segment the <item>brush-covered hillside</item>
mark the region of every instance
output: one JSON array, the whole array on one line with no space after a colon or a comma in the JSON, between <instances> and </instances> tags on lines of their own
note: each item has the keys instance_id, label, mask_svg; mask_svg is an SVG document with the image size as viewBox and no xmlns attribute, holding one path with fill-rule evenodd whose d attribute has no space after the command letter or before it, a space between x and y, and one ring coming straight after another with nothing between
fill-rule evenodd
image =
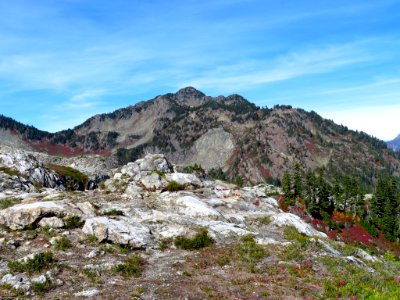
<instances>
[{"instance_id":1,"label":"brush-covered hillside","mask_svg":"<svg viewBox=\"0 0 400 300\"><path fill-rule=\"evenodd\" d=\"M7 117L0 117L0 127L4 140L33 149L63 156L79 155L86 153L101 154L121 164L133 161L147 153L165 153L169 160L178 165L200 165L204 170L220 174L226 179L238 182L276 182L281 180L285 171L290 171L297 163L305 170L325 169L327 176L331 178L346 176L355 177L368 191L380 173L398 175L400 168L399 155L387 148L386 143L361 132L356 132L323 118L313 111L309 112L288 106L276 106L272 108L260 108L239 95L210 97L191 87L187 87L175 93L165 94L113 112L94 116L75 128L51 134L17 122Z\"/></svg>"}]
</instances>

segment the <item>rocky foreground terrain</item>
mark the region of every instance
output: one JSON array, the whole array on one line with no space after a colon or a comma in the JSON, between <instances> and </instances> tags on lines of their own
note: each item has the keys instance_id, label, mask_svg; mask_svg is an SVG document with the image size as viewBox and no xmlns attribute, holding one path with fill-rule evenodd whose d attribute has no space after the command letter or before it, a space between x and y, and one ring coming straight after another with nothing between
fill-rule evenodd
<instances>
[{"instance_id":1,"label":"rocky foreground terrain","mask_svg":"<svg viewBox=\"0 0 400 300\"><path fill-rule=\"evenodd\" d=\"M107 169L101 156L84 156L77 158L60 158L23 150L17 150L3 146L0 150L0 297L15 296L21 298L44 299L70 299L81 298L106 299L318 299L362 297L370 295L379 296L373 299L399 299L400 265L391 255L379 256L339 241L332 241L297 216L279 209L277 199L280 190L267 184L241 188L223 181L211 181L199 175L176 172L176 168L161 154L148 154L143 158L115 169ZM67 174L60 166L68 167L76 172Z\"/></svg>"}]
</instances>

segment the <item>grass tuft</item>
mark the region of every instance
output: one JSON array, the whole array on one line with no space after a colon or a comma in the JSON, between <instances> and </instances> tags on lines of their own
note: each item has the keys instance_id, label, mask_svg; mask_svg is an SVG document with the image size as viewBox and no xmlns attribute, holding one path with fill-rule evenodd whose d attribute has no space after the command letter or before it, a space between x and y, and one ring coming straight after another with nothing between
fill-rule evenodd
<instances>
[{"instance_id":1,"label":"grass tuft","mask_svg":"<svg viewBox=\"0 0 400 300\"><path fill-rule=\"evenodd\" d=\"M54 248L58 250L64 251L73 247L73 246L70 240L64 236L62 236L62 237L56 240L54 244Z\"/></svg>"},{"instance_id":2,"label":"grass tuft","mask_svg":"<svg viewBox=\"0 0 400 300\"><path fill-rule=\"evenodd\" d=\"M125 277L136 277L136 278L140 277L144 269L145 261L141 256L135 254L129 258L123 263L117 265L114 269L116 273L120 274Z\"/></svg>"},{"instance_id":3,"label":"grass tuft","mask_svg":"<svg viewBox=\"0 0 400 300\"><path fill-rule=\"evenodd\" d=\"M65 222L64 228L68 229L72 229L79 228L83 227L84 223L84 221L78 216L72 216L64 218L64 224Z\"/></svg>"},{"instance_id":4,"label":"grass tuft","mask_svg":"<svg viewBox=\"0 0 400 300\"><path fill-rule=\"evenodd\" d=\"M38 282L32 282L32 289L37 295L42 296L53 288L53 285L50 279L46 277L46 281L44 283Z\"/></svg>"},{"instance_id":5,"label":"grass tuft","mask_svg":"<svg viewBox=\"0 0 400 300\"><path fill-rule=\"evenodd\" d=\"M123 211L115 209L114 207L113 209L106 211L102 212L101 215L106 216L124 216L124 215Z\"/></svg>"},{"instance_id":6,"label":"grass tuft","mask_svg":"<svg viewBox=\"0 0 400 300\"><path fill-rule=\"evenodd\" d=\"M7 208L21 203L21 200L16 198L6 198L8 199L0 200L0 209L5 209Z\"/></svg>"},{"instance_id":7,"label":"grass tuft","mask_svg":"<svg viewBox=\"0 0 400 300\"><path fill-rule=\"evenodd\" d=\"M55 262L55 260L52 252L46 252L44 253L40 253L36 254L33 258L28 259L26 262L16 260L8 262L8 266L11 272L16 272L21 273L25 272L29 274L38 273L42 272L45 269L47 269L51 267Z\"/></svg>"},{"instance_id":8,"label":"grass tuft","mask_svg":"<svg viewBox=\"0 0 400 300\"><path fill-rule=\"evenodd\" d=\"M174 245L178 248L180 248L186 250L195 250L210 246L214 244L214 240L209 236L207 231L205 228L201 228L197 234L192 239L181 236L177 237L174 241Z\"/></svg>"},{"instance_id":9,"label":"grass tuft","mask_svg":"<svg viewBox=\"0 0 400 300\"><path fill-rule=\"evenodd\" d=\"M173 180L172 180L170 181L169 181L167 185L166 190L172 192L176 192L184 189L182 185L181 185L177 182Z\"/></svg>"}]
</instances>

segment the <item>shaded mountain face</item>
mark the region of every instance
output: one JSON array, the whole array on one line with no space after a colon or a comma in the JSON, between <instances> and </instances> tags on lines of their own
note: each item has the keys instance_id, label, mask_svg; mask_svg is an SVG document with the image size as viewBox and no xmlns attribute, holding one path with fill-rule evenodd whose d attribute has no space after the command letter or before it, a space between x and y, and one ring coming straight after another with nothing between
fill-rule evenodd
<instances>
[{"instance_id":1,"label":"shaded mountain face","mask_svg":"<svg viewBox=\"0 0 400 300\"><path fill-rule=\"evenodd\" d=\"M298 163L304 170L314 170L318 168L325 168L328 177L355 176L368 188L381 172L399 175L400 163L397 155L387 148L386 143L361 132L352 131L329 120L324 119L314 112L308 112L288 106L276 106L272 109L260 108L238 95L210 97L191 87L180 89L177 93L158 96L153 99L106 114L96 115L75 128L52 134L24 125L4 117L0 117L0 128L10 136L17 136L25 146L54 154L75 155L90 153L110 155L117 159L121 164L135 160L147 153L164 153L174 163L180 165L200 164L207 170L214 168L222 168L230 180L239 176L246 182L254 183L278 180L282 178L284 172L290 170Z\"/></svg>"},{"instance_id":2,"label":"shaded mountain face","mask_svg":"<svg viewBox=\"0 0 400 300\"><path fill-rule=\"evenodd\" d=\"M400 133L394 140L390 141L387 142L388 147L393 150L396 151L400 151Z\"/></svg>"}]
</instances>

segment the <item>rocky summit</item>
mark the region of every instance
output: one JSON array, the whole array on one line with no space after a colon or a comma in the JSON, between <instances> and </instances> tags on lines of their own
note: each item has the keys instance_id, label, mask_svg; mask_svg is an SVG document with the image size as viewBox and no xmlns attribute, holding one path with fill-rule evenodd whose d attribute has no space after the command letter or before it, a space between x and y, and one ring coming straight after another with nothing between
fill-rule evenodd
<instances>
[{"instance_id":1,"label":"rocky summit","mask_svg":"<svg viewBox=\"0 0 400 300\"><path fill-rule=\"evenodd\" d=\"M400 267L386 257L375 255L340 241L332 241L311 222L280 208L278 202L281 192L279 188L264 184L242 187L227 182L210 180L201 173L183 173L162 154L148 154L137 160L112 169L107 169L101 156L90 155L73 158L64 158L3 146L0 150L0 296L40 299L278 299L329 298L329 291L345 286L373 281L378 285L397 272ZM198 94L191 95L195 106Z\"/></svg>"}]
</instances>

